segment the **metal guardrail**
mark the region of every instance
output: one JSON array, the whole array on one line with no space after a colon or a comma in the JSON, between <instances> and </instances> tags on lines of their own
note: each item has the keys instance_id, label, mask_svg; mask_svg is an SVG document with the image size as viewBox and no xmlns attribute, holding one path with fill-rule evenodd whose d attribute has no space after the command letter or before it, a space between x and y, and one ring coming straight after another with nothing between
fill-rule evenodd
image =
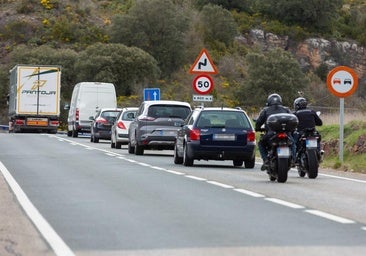
<instances>
[{"instance_id":1,"label":"metal guardrail","mask_svg":"<svg viewBox=\"0 0 366 256\"><path fill-rule=\"evenodd\" d=\"M0 131L8 131L9 129L9 125L0 125Z\"/></svg>"}]
</instances>

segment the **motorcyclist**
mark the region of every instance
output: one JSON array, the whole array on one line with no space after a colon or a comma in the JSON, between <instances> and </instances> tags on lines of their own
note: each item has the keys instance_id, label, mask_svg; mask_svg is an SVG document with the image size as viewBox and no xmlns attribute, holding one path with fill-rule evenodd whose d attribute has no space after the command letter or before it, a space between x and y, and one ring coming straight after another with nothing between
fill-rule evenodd
<instances>
[{"instance_id":1,"label":"motorcyclist","mask_svg":"<svg viewBox=\"0 0 366 256\"><path fill-rule=\"evenodd\" d=\"M317 126L322 126L323 123L321 119L315 111L307 107L308 103L306 99L303 97L299 97L294 100L294 107L295 111L294 113L297 117L299 122L296 130L293 135L294 139L296 143L294 144L297 144L300 137L304 132L307 129L315 128ZM320 150L320 136L319 134L318 149L318 153L322 153Z\"/></svg>"},{"instance_id":2,"label":"motorcyclist","mask_svg":"<svg viewBox=\"0 0 366 256\"><path fill-rule=\"evenodd\" d=\"M276 93L269 95L267 99L266 107L263 108L256 120L255 129L257 131L262 131L262 125L264 125L265 133L261 138L258 143L258 147L262 160L263 160L263 164L261 168L262 172L268 168L268 161L267 157L268 153L267 147L269 143L269 137L273 136L274 132L270 130L266 123L268 117L273 114L284 113L291 113L290 109L282 105L282 99L280 95Z\"/></svg>"}]
</instances>

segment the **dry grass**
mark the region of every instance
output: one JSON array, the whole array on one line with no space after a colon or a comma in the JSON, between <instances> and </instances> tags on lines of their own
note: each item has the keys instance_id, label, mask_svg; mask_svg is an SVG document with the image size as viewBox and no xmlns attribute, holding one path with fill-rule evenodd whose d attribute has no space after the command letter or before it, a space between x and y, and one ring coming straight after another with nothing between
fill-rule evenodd
<instances>
[{"instance_id":1,"label":"dry grass","mask_svg":"<svg viewBox=\"0 0 366 256\"><path fill-rule=\"evenodd\" d=\"M322 113L321 116L320 116L323 121L323 125L327 125L338 124L340 123L340 115L339 110L338 112L332 113ZM354 112L348 111L344 113L344 124L346 124L352 121L359 120L357 121L362 121L366 119L366 114L359 111Z\"/></svg>"}]
</instances>

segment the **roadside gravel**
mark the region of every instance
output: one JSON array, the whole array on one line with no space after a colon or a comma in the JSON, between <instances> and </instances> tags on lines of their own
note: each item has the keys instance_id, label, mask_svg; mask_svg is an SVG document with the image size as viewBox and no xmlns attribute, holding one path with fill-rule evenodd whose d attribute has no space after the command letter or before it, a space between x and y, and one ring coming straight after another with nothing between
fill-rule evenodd
<instances>
[{"instance_id":1,"label":"roadside gravel","mask_svg":"<svg viewBox=\"0 0 366 256\"><path fill-rule=\"evenodd\" d=\"M17 199L14 194L10 189L2 174L0 173L0 256L54 256L55 254L26 215L19 204Z\"/></svg>"}]
</instances>

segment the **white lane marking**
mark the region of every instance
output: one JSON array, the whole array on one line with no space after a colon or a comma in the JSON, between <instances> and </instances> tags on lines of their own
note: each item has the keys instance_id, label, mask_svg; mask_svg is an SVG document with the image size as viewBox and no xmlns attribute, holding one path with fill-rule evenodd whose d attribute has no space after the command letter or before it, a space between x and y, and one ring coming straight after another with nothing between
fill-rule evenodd
<instances>
[{"instance_id":1,"label":"white lane marking","mask_svg":"<svg viewBox=\"0 0 366 256\"><path fill-rule=\"evenodd\" d=\"M110 152L106 153L105 154L109 156L113 156L113 157L117 155L113 153L108 153Z\"/></svg>"},{"instance_id":2,"label":"white lane marking","mask_svg":"<svg viewBox=\"0 0 366 256\"><path fill-rule=\"evenodd\" d=\"M210 180L206 181L207 183L221 187L226 188L231 188L233 189L234 187L230 185L224 184L219 182L213 181L208 181Z\"/></svg>"},{"instance_id":3,"label":"white lane marking","mask_svg":"<svg viewBox=\"0 0 366 256\"><path fill-rule=\"evenodd\" d=\"M304 211L314 215L328 219L334 221L344 224L351 224L355 223L355 221L341 217L324 212L317 210L306 210Z\"/></svg>"},{"instance_id":4,"label":"white lane marking","mask_svg":"<svg viewBox=\"0 0 366 256\"><path fill-rule=\"evenodd\" d=\"M190 175L186 175L185 177L196 180L201 181L207 181L207 179L195 176Z\"/></svg>"},{"instance_id":5,"label":"white lane marking","mask_svg":"<svg viewBox=\"0 0 366 256\"><path fill-rule=\"evenodd\" d=\"M234 191L236 191L240 193L245 194L250 196L259 198L262 197L262 198L266 196L263 195L258 193L243 189L234 189Z\"/></svg>"},{"instance_id":6,"label":"white lane marking","mask_svg":"<svg viewBox=\"0 0 366 256\"><path fill-rule=\"evenodd\" d=\"M345 180L355 182L361 183L365 183L366 185L366 180L362 180L351 178L343 177L332 175L319 173L319 175L332 178Z\"/></svg>"},{"instance_id":7,"label":"white lane marking","mask_svg":"<svg viewBox=\"0 0 366 256\"><path fill-rule=\"evenodd\" d=\"M138 164L145 167L151 167L151 165L143 162L135 162Z\"/></svg>"},{"instance_id":8,"label":"white lane marking","mask_svg":"<svg viewBox=\"0 0 366 256\"><path fill-rule=\"evenodd\" d=\"M0 170L8 184L18 200L23 209L35 226L39 231L54 251L56 255L63 256L75 256L75 255L62 239L59 236L50 225L43 217L40 213L35 207L21 188L1 161L0 162Z\"/></svg>"},{"instance_id":9,"label":"white lane marking","mask_svg":"<svg viewBox=\"0 0 366 256\"><path fill-rule=\"evenodd\" d=\"M231 188L235 191L255 197L262 197L266 200L292 208L299 209L303 209L306 207L296 204L292 203L282 200L274 198L265 198L266 196L247 190L241 189L237 189L233 186L213 181L206 180L206 179L194 176L189 175L185 175L186 177L198 180L206 181L207 183L219 186L225 188ZM338 222L347 224L351 223L355 223L355 221L343 218L316 210L306 210L304 211L315 215L333 220ZM338 176L323 174L318 174L320 175L329 177L339 179L356 182L366 183L366 181L362 180L347 178ZM184 175L185 173L174 171L159 167L146 164L145 166L158 170L160 170L171 173L179 175ZM130 162L139 164L144 165L142 162L137 161L123 157L124 156L117 154L112 155L115 156L120 156L119 159L125 160ZM64 140L69 142L73 145L80 145L86 147L86 145L74 142L70 140ZM94 148L95 149L104 152L109 153L110 151ZM366 227L361 228L366 231ZM256 164L262 164L257 162L256 162ZM293 167L292 170L296 170ZM56 137L58 136L53 136Z\"/></svg>"},{"instance_id":10,"label":"white lane marking","mask_svg":"<svg viewBox=\"0 0 366 256\"><path fill-rule=\"evenodd\" d=\"M167 169L166 169L163 171L170 173L178 175L184 175L184 173L180 172Z\"/></svg>"},{"instance_id":11,"label":"white lane marking","mask_svg":"<svg viewBox=\"0 0 366 256\"><path fill-rule=\"evenodd\" d=\"M301 209L305 208L304 206L296 204L282 200L275 198L265 198L265 200L285 206L296 209Z\"/></svg>"}]
</instances>

